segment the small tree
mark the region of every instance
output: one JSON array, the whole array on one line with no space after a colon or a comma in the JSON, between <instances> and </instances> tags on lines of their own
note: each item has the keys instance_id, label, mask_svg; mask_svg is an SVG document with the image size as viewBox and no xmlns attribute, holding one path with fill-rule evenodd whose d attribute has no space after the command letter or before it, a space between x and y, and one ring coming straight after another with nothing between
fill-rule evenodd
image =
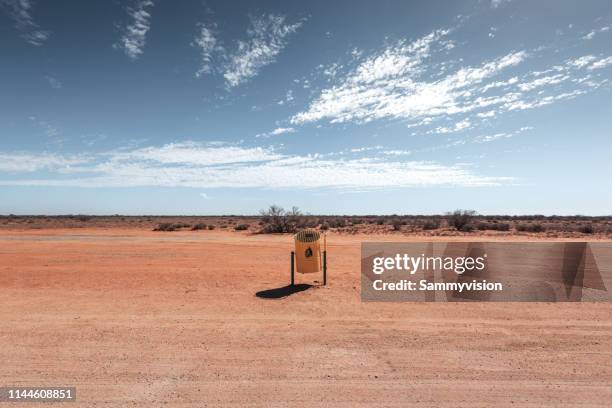
<instances>
[{"instance_id":1,"label":"small tree","mask_svg":"<svg viewBox=\"0 0 612 408\"><path fill-rule=\"evenodd\" d=\"M272 205L266 210L261 210L260 213L262 217L263 225L262 233L292 233L296 231L302 220L302 215L297 207L293 207L289 212L285 211L281 206Z\"/></svg>"},{"instance_id":2,"label":"small tree","mask_svg":"<svg viewBox=\"0 0 612 408\"><path fill-rule=\"evenodd\" d=\"M392 226L394 231L401 231L402 224L401 220L397 219L394 219L392 222Z\"/></svg>"},{"instance_id":3,"label":"small tree","mask_svg":"<svg viewBox=\"0 0 612 408\"><path fill-rule=\"evenodd\" d=\"M472 210L456 210L453 212L448 214L448 224L454 227L460 231L470 231L474 228L471 224L473 218L476 214L476 212Z\"/></svg>"}]
</instances>

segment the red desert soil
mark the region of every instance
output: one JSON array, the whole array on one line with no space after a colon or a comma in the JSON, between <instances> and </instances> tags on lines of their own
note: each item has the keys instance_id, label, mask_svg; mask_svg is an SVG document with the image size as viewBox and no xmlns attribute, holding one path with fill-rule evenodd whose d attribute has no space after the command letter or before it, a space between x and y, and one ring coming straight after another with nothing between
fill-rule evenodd
<instances>
[{"instance_id":1,"label":"red desert soil","mask_svg":"<svg viewBox=\"0 0 612 408\"><path fill-rule=\"evenodd\" d=\"M180 407L225 406L387 406L489 407L592 406L609 407L612 400L612 304L528 303L362 303L360 299L360 241L365 240L412 240L406 236L329 236L329 284L276 300L256 298L255 292L288 284L291 237L212 231L162 233L139 230L61 229L56 230L4 230L0 232L0 386L77 386L77 407L174 406ZM300 282L310 282L319 276L297 276Z\"/></svg>"}]
</instances>

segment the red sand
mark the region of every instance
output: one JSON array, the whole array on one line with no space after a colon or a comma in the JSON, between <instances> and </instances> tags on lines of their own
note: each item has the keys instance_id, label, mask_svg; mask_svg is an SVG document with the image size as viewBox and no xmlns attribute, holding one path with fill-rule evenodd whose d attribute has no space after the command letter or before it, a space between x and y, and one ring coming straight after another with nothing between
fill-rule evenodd
<instances>
[{"instance_id":1,"label":"red sand","mask_svg":"<svg viewBox=\"0 0 612 408\"><path fill-rule=\"evenodd\" d=\"M69 406L95 407L156 406L198 407L207 406L415 406L472 407L609 406L612 399L612 304L478 303L453 304L435 303L362 303L360 299L360 240L410 240L415 238L394 236L329 236L329 286L318 287L278 300L257 299L255 292L288 284L291 238L215 231L165 233L120 229L52 230L0 231L0 386L77 386L77 403ZM319 276L298 276L298 281L309 282Z\"/></svg>"}]
</instances>

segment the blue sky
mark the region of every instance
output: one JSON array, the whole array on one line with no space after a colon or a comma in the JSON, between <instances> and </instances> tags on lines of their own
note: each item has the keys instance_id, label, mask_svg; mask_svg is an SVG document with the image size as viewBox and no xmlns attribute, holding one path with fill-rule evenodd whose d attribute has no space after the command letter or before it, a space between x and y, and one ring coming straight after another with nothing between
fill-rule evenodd
<instances>
[{"instance_id":1,"label":"blue sky","mask_svg":"<svg viewBox=\"0 0 612 408\"><path fill-rule=\"evenodd\" d=\"M612 6L609 1L388 1L368 2L346 1L241 1L56 1L0 0L0 213L31 214L252 214L272 203L309 212L338 214L439 213L465 207L486 214L611 214L612 88Z\"/></svg>"}]
</instances>

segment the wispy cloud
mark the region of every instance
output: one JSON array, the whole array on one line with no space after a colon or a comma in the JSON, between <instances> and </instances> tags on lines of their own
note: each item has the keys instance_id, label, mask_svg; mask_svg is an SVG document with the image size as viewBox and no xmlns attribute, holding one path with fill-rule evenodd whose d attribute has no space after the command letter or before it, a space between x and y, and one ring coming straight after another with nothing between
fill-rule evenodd
<instances>
[{"instance_id":1,"label":"wispy cloud","mask_svg":"<svg viewBox=\"0 0 612 408\"><path fill-rule=\"evenodd\" d=\"M213 61L215 54L223 52L223 48L219 43L215 35L214 29L215 31L214 25L208 26L204 24L199 24L198 27L199 31L192 44L192 45L200 49L201 60L200 67L196 73L196 77L200 77L202 75L211 73L213 70Z\"/></svg>"},{"instance_id":2,"label":"wispy cloud","mask_svg":"<svg viewBox=\"0 0 612 408\"><path fill-rule=\"evenodd\" d=\"M343 155L291 155L285 154L272 147L248 147L202 144L187 142L155 147L155 146L127 151L105 153L85 159L77 156L71 158L43 155L33 155L2 153L0 172L29 172L46 168L51 174L45 178L12 177L0 181L0 185L25 185L105 187L163 186L205 188L222 187L239 188L374 188L454 185L459 186L490 186L508 182L511 178L480 176L467 164L445 165L434 162L400 160L405 152L365 156L360 152L351 152L352 156L348 158Z\"/></svg>"},{"instance_id":3,"label":"wispy cloud","mask_svg":"<svg viewBox=\"0 0 612 408\"><path fill-rule=\"evenodd\" d=\"M306 111L298 113L291 118L291 124L301 124L326 119L333 123L354 122L363 123L378 119L400 119L419 120L429 116L450 115L472 111L494 103L474 94L476 86L507 68L517 65L526 58L527 53L523 51L511 52L504 56L485 63L480 66L463 68L439 80L429 82L421 79L427 68L425 62L431 55L433 47L445 47L447 42L439 41L449 33L445 30L438 30L411 43L402 42L364 60L337 85L323 90Z\"/></svg>"},{"instance_id":4,"label":"wispy cloud","mask_svg":"<svg viewBox=\"0 0 612 408\"><path fill-rule=\"evenodd\" d=\"M593 62L593 63L586 68L589 70L601 69L609 66L612 65L612 56L604 58L603 58Z\"/></svg>"},{"instance_id":5,"label":"wispy cloud","mask_svg":"<svg viewBox=\"0 0 612 408\"><path fill-rule=\"evenodd\" d=\"M0 153L0 172L16 173L31 172L42 170L46 170L57 171L70 168L72 166L85 164L90 160L83 156L76 156L68 157L51 153L41 153L14 152L10 153Z\"/></svg>"},{"instance_id":6,"label":"wispy cloud","mask_svg":"<svg viewBox=\"0 0 612 408\"><path fill-rule=\"evenodd\" d=\"M401 41L358 61L356 65L319 92L315 96L306 109L293 115L289 121L294 126L318 122L363 124L376 120L399 120L407 122L408 127L429 127L428 133L450 133L475 127L480 123L508 112L535 108L576 97L601 86L607 81L588 72L612 65L612 57L599 58L589 55L551 65L541 71L522 68L523 63L531 59L532 64L538 64L539 50L515 50L475 65L451 69L456 63L447 59L450 44L455 44L448 39L451 30L437 30L412 42ZM454 126L436 124L440 119L455 120Z\"/></svg>"},{"instance_id":7,"label":"wispy cloud","mask_svg":"<svg viewBox=\"0 0 612 408\"><path fill-rule=\"evenodd\" d=\"M258 137L266 137L275 136L288 133L293 133L296 131L295 128L289 127L278 127L271 131L266 133L262 133L255 136Z\"/></svg>"},{"instance_id":8,"label":"wispy cloud","mask_svg":"<svg viewBox=\"0 0 612 408\"><path fill-rule=\"evenodd\" d=\"M11 17L15 21L15 26L20 33L22 38L31 45L38 46L42 45L48 39L50 35L49 31L42 30L34 20L31 14L32 4L29 0L0 0L0 5Z\"/></svg>"},{"instance_id":9,"label":"wispy cloud","mask_svg":"<svg viewBox=\"0 0 612 408\"><path fill-rule=\"evenodd\" d=\"M597 29L591 31L582 37L585 40L591 40L598 34L610 31L612 27L608 26L604 26Z\"/></svg>"},{"instance_id":10,"label":"wispy cloud","mask_svg":"<svg viewBox=\"0 0 612 408\"><path fill-rule=\"evenodd\" d=\"M143 50L146 42L146 35L150 28L150 20L151 14L146 10L154 6L153 0L138 0L133 7L126 8L132 22L125 27L123 36L121 38L119 43L114 45L117 48L121 48L129 58L134 60L139 58L143 54Z\"/></svg>"},{"instance_id":11,"label":"wispy cloud","mask_svg":"<svg viewBox=\"0 0 612 408\"><path fill-rule=\"evenodd\" d=\"M61 89L63 85L57 78L50 76L45 76L45 78L47 81L50 87L54 89Z\"/></svg>"},{"instance_id":12,"label":"wispy cloud","mask_svg":"<svg viewBox=\"0 0 612 408\"><path fill-rule=\"evenodd\" d=\"M492 142L499 139L505 139L510 138L526 131L534 130L532 126L524 126L512 132L501 132L493 134L478 136L472 140L476 143L485 143Z\"/></svg>"},{"instance_id":13,"label":"wispy cloud","mask_svg":"<svg viewBox=\"0 0 612 408\"><path fill-rule=\"evenodd\" d=\"M270 14L259 17L251 17L251 26L248 31L248 40L244 41L239 41L237 49L233 54L229 55L229 60L226 66L223 74L226 84L230 88L235 87L247 81L258 74L262 68L274 62L277 56L286 46L289 35L293 34L303 24L300 22L289 24L285 23L285 17L277 14Z\"/></svg>"},{"instance_id":14,"label":"wispy cloud","mask_svg":"<svg viewBox=\"0 0 612 408\"><path fill-rule=\"evenodd\" d=\"M509 3L513 0L491 0L491 7L493 8L497 8L507 3Z\"/></svg>"}]
</instances>

